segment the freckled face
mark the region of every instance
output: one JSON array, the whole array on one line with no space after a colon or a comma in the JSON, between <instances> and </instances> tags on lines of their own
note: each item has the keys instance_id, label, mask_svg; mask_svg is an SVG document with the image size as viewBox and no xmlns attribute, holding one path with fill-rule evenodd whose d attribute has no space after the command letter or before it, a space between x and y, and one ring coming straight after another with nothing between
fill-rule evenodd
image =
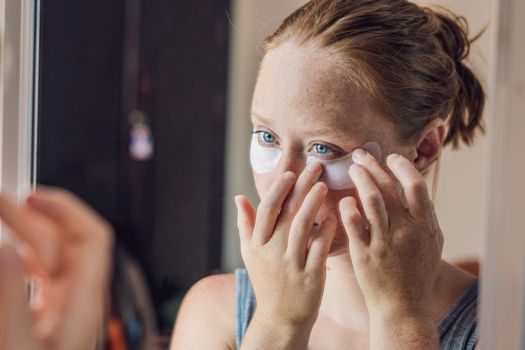
<instances>
[{"instance_id":1,"label":"freckled face","mask_svg":"<svg viewBox=\"0 0 525 350\"><path fill-rule=\"evenodd\" d=\"M369 141L379 142L385 156L401 148L394 139L393 125L368 103L366 99L358 94L346 80L338 68L337 62L325 53L308 48L300 48L291 43L286 43L268 52L263 59L252 102L252 122L259 141L266 147L277 147L282 153L278 164L272 171L263 174L253 173L256 186L260 198L264 198L277 176L288 170L298 174L304 170L306 156L312 156L326 160L335 159L349 154L356 148ZM339 218L339 222L335 238L331 248L331 255L337 255L348 251L346 235L342 227L338 211L338 203L341 198L350 195L356 195L356 189L348 190L329 190L326 200L319 213L332 212Z\"/></svg>"}]
</instances>

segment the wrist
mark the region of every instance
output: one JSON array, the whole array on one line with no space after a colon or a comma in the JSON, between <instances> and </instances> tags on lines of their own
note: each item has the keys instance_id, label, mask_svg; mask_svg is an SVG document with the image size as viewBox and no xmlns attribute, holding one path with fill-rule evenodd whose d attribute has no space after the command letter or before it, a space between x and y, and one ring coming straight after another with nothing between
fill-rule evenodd
<instances>
[{"instance_id":1,"label":"wrist","mask_svg":"<svg viewBox=\"0 0 525 350\"><path fill-rule=\"evenodd\" d=\"M304 320L305 321L297 321L286 319L280 318L273 315L267 315L261 312L256 311L251 322L255 322L260 325L260 326L273 331L296 335L309 334L313 326L313 320L312 322Z\"/></svg>"},{"instance_id":2,"label":"wrist","mask_svg":"<svg viewBox=\"0 0 525 350\"><path fill-rule=\"evenodd\" d=\"M259 345L264 345L264 348L268 348L285 350L305 349L308 343L312 327L309 323L304 323L292 322L288 320L280 320L277 318L267 316L261 313L255 313L250 323L246 335L243 341L242 349L259 349Z\"/></svg>"},{"instance_id":3,"label":"wrist","mask_svg":"<svg viewBox=\"0 0 525 350\"><path fill-rule=\"evenodd\" d=\"M376 309L369 310L370 323L381 324L396 324L400 325L404 324L408 326L411 324L433 324L433 315L430 307L411 306L409 307L400 307Z\"/></svg>"},{"instance_id":4,"label":"wrist","mask_svg":"<svg viewBox=\"0 0 525 350\"><path fill-rule=\"evenodd\" d=\"M370 340L370 349L439 349L439 339L438 328L434 321L429 308L425 309L413 308L407 309L399 309L373 313L370 314L369 334Z\"/></svg>"},{"instance_id":5,"label":"wrist","mask_svg":"<svg viewBox=\"0 0 525 350\"><path fill-rule=\"evenodd\" d=\"M420 295L407 298L403 298L392 300L366 300L367 307L369 315L372 318L401 319L424 318L432 317L432 311L430 305L432 305L432 298L427 295Z\"/></svg>"}]
</instances>

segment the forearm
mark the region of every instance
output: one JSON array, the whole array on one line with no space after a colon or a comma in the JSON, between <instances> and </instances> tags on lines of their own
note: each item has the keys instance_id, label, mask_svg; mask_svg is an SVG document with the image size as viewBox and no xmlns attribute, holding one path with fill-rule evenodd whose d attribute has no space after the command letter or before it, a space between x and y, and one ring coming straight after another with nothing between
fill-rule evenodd
<instances>
[{"instance_id":1,"label":"forearm","mask_svg":"<svg viewBox=\"0 0 525 350\"><path fill-rule=\"evenodd\" d=\"M242 342L240 350L257 350L262 349L289 350L306 350L310 334L311 327L303 327L288 325L281 325L271 321L267 321L254 315L254 317L250 323Z\"/></svg>"},{"instance_id":2,"label":"forearm","mask_svg":"<svg viewBox=\"0 0 525 350\"><path fill-rule=\"evenodd\" d=\"M440 349L439 338L437 328L431 316L423 315L416 313L382 313L384 314L370 315L369 350L395 350L399 349L408 350L427 350Z\"/></svg>"}]
</instances>

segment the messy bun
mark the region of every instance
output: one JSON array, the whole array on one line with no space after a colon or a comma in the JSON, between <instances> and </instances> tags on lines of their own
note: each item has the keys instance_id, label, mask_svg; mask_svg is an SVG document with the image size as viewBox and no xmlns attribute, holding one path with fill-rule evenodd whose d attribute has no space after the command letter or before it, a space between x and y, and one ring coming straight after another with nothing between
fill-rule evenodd
<instances>
[{"instance_id":1,"label":"messy bun","mask_svg":"<svg viewBox=\"0 0 525 350\"><path fill-rule=\"evenodd\" d=\"M440 29L436 35L440 41L445 52L449 55L455 66L456 78L451 80L457 82L457 95L453 105L449 123L449 130L444 143L447 144L452 142L453 146L457 147L460 140L469 145L472 143L475 133L478 128L484 133L484 126L482 120L482 114L484 109L485 99L485 94L482 85L470 68L464 64L470 52L470 46L481 34L472 39L468 39L468 25L466 19L455 15L449 11L444 9L440 9L433 13L437 19Z\"/></svg>"},{"instance_id":2,"label":"messy bun","mask_svg":"<svg viewBox=\"0 0 525 350\"><path fill-rule=\"evenodd\" d=\"M337 55L344 72L353 85L368 95L394 123L399 141L409 142L415 138L432 119L439 118L447 121L449 128L444 144L452 144L455 149L461 141L470 146L477 130L483 132L482 114L485 102L485 95L481 83L466 63L472 41L476 39L469 40L467 22L463 17L459 17L444 9L423 7L405 0L312 0L291 14L276 31L263 42L263 50L267 52L285 42L292 41L299 45L307 45L326 50L332 55Z\"/></svg>"}]
</instances>

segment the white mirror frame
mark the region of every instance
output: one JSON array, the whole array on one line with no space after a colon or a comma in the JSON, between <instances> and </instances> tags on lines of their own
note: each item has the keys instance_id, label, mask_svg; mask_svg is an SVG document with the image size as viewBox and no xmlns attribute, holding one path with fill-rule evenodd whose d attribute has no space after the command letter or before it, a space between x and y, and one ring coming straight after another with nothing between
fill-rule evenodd
<instances>
[{"instance_id":1,"label":"white mirror frame","mask_svg":"<svg viewBox=\"0 0 525 350\"><path fill-rule=\"evenodd\" d=\"M0 31L2 38L0 45L1 53L0 62L0 188L2 192L20 201L27 194L35 182L36 140L37 131L36 118L37 98L36 91L38 72L38 65L36 61L38 46L39 10L39 0L0 0ZM5 236L5 227L0 228L0 242Z\"/></svg>"},{"instance_id":2,"label":"white mirror frame","mask_svg":"<svg viewBox=\"0 0 525 350\"><path fill-rule=\"evenodd\" d=\"M521 34L525 32L525 23L522 18L525 13L525 2L521 0L494 0L495 34L493 38L493 52L489 94L490 111L488 123L489 148L487 201L481 286L481 349L525 349L524 335L525 331L525 222L525 156L524 152L525 114L525 42Z\"/></svg>"}]
</instances>

